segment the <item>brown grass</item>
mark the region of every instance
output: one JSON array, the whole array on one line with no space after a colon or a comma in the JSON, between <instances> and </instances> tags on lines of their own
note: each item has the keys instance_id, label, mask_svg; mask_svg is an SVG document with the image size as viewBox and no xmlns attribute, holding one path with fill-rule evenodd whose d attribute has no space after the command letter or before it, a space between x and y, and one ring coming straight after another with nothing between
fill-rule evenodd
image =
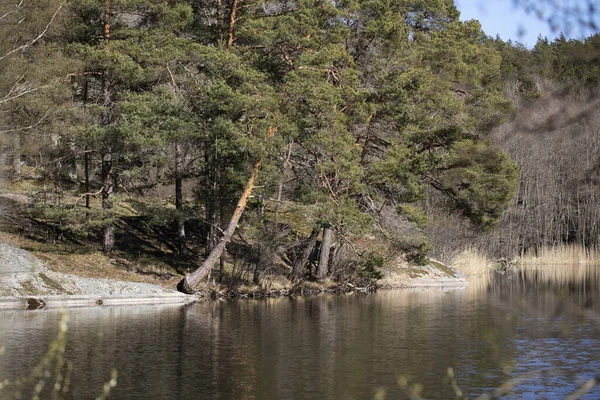
<instances>
[{"instance_id":1,"label":"brown grass","mask_svg":"<svg viewBox=\"0 0 600 400\"><path fill-rule=\"evenodd\" d=\"M458 254L453 258L450 264L463 273L467 278L479 276L489 273L494 267L494 263L490 258L483 254L475 248L469 247Z\"/></svg>"},{"instance_id":2,"label":"brown grass","mask_svg":"<svg viewBox=\"0 0 600 400\"><path fill-rule=\"evenodd\" d=\"M420 276L420 271L415 270L411 270L407 263L403 263L394 268L387 268L383 270L383 278L377 281L377 286L384 288L404 288L409 286L411 279Z\"/></svg>"},{"instance_id":3,"label":"brown grass","mask_svg":"<svg viewBox=\"0 0 600 400\"><path fill-rule=\"evenodd\" d=\"M476 249L471 247L468 247L453 258L451 264L465 275L469 283L467 287L467 293L473 296L478 296L488 288L492 279L492 272L496 265L490 258Z\"/></svg>"},{"instance_id":4,"label":"brown grass","mask_svg":"<svg viewBox=\"0 0 600 400\"><path fill-rule=\"evenodd\" d=\"M585 248L580 245L557 245L559 246L546 247L542 248L537 251L529 251L519 257L514 261L522 265L565 265L588 264L600 264L600 252L595 249L591 250Z\"/></svg>"},{"instance_id":5,"label":"brown grass","mask_svg":"<svg viewBox=\"0 0 600 400\"><path fill-rule=\"evenodd\" d=\"M268 275L261 278L260 285L261 289L265 291L277 290L281 291L290 290L293 286L292 282L284 276Z\"/></svg>"}]
</instances>

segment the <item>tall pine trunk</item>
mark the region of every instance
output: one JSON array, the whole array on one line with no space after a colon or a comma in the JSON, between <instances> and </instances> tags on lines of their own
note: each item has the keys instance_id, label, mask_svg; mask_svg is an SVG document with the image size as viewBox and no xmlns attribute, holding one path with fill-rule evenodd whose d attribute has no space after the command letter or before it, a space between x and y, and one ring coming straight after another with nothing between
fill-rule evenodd
<instances>
[{"instance_id":1,"label":"tall pine trunk","mask_svg":"<svg viewBox=\"0 0 600 400\"><path fill-rule=\"evenodd\" d=\"M109 146L102 155L101 178L103 183L102 192L102 208L105 213L113 208L112 194L113 190L113 185L111 180L111 176L113 164L113 159L112 150ZM106 108L104 115L103 125L106 126L110 124L110 115L111 99L108 80L106 71L103 71L102 78L102 87L104 98L104 105ZM103 251L108 254L112 252L114 245L114 225L112 221L104 226L103 235ZM111 0L105 0L103 38L105 42L105 46L109 47L110 41L110 22Z\"/></svg>"},{"instance_id":2,"label":"tall pine trunk","mask_svg":"<svg viewBox=\"0 0 600 400\"><path fill-rule=\"evenodd\" d=\"M110 178L112 167L112 155L109 149L107 153L102 155L102 179L103 183L102 192L102 205L103 211L107 212L113 208L113 202L111 197L113 189L112 181ZM112 221L105 226L103 232L103 251L108 254L112 252L114 245L114 225Z\"/></svg>"},{"instance_id":3,"label":"tall pine trunk","mask_svg":"<svg viewBox=\"0 0 600 400\"><path fill-rule=\"evenodd\" d=\"M21 164L21 141L20 134L16 133L13 138L13 162L12 160L13 168L13 180L20 180L22 171Z\"/></svg>"},{"instance_id":4,"label":"tall pine trunk","mask_svg":"<svg viewBox=\"0 0 600 400\"><path fill-rule=\"evenodd\" d=\"M85 193L86 221L89 217L90 201L90 190L89 167L89 160L90 152L89 148L85 145L84 156L84 189ZM87 106L89 90L89 85L87 77L86 77L84 82L83 103L84 108L88 107Z\"/></svg>"},{"instance_id":5,"label":"tall pine trunk","mask_svg":"<svg viewBox=\"0 0 600 400\"><path fill-rule=\"evenodd\" d=\"M217 167L218 161L215 152L211 144L208 144L205 156L205 174L207 181L208 192L206 198L206 213L205 217L207 229L206 234L206 241L205 256L208 257L218 242L217 230L218 232L218 178Z\"/></svg>"},{"instance_id":6,"label":"tall pine trunk","mask_svg":"<svg viewBox=\"0 0 600 400\"><path fill-rule=\"evenodd\" d=\"M259 160L255 164L250 177L247 183L226 229L220 241L214 248L201 266L193 272L187 275L178 283L177 288L180 291L187 294L193 294L197 285L209 274L215 264L220 258L227 244L231 239L254 187L256 179L260 171L261 163Z\"/></svg>"},{"instance_id":7,"label":"tall pine trunk","mask_svg":"<svg viewBox=\"0 0 600 400\"><path fill-rule=\"evenodd\" d=\"M329 256L330 252L332 235L332 231L330 225L325 225L323 228L323 237L322 241L319 261L317 273L317 279L321 280L327 277L328 272Z\"/></svg>"},{"instance_id":8,"label":"tall pine trunk","mask_svg":"<svg viewBox=\"0 0 600 400\"><path fill-rule=\"evenodd\" d=\"M238 5L238 0L233 0L232 3L229 15L228 38L226 46L226 50L230 50L235 39L234 38L234 28L236 21L237 21L236 16Z\"/></svg>"},{"instance_id":9,"label":"tall pine trunk","mask_svg":"<svg viewBox=\"0 0 600 400\"><path fill-rule=\"evenodd\" d=\"M182 167L181 145L176 142L175 149L175 172L176 176L175 183L175 199L177 214L177 225L178 247L179 254L183 256L187 255L187 249L185 227L183 215L183 210Z\"/></svg>"},{"instance_id":10,"label":"tall pine trunk","mask_svg":"<svg viewBox=\"0 0 600 400\"><path fill-rule=\"evenodd\" d=\"M278 187L277 193L276 202L273 219L273 231L275 232L277 231L279 220L278 222L279 217L281 200L282 196L283 186L283 178L281 178Z\"/></svg>"},{"instance_id":11,"label":"tall pine trunk","mask_svg":"<svg viewBox=\"0 0 600 400\"><path fill-rule=\"evenodd\" d=\"M84 155L84 189L86 194L85 197L86 217L86 221L88 217L88 211L90 207L90 197L89 193L90 191L89 168L89 152L87 146Z\"/></svg>"},{"instance_id":12,"label":"tall pine trunk","mask_svg":"<svg viewBox=\"0 0 600 400\"><path fill-rule=\"evenodd\" d=\"M286 168L289 162L291 155L293 144L293 142L289 142L288 149L286 157L283 161L282 170L282 174L279 181L275 208L273 220L273 231L275 232L277 231L279 215L281 207L281 202L282 196L283 186L286 176Z\"/></svg>"},{"instance_id":13,"label":"tall pine trunk","mask_svg":"<svg viewBox=\"0 0 600 400\"><path fill-rule=\"evenodd\" d=\"M340 260L344 245L344 242L340 242L338 241L330 258L331 258L329 265L329 276L333 279L335 279L337 273L341 262Z\"/></svg>"}]
</instances>

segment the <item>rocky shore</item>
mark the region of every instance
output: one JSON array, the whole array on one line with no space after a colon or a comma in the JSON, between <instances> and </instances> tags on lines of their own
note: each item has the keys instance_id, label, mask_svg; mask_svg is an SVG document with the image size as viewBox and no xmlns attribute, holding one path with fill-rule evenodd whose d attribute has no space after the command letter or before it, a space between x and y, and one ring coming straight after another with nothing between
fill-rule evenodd
<instances>
[{"instance_id":1,"label":"rocky shore","mask_svg":"<svg viewBox=\"0 0 600 400\"><path fill-rule=\"evenodd\" d=\"M158 303L185 303L197 300L195 296L188 296L173 290L166 289L158 285L146 283L120 281L108 279L85 278L74 275L55 272L46 267L43 262L30 253L9 244L0 243L0 309L13 308L22 308L27 309L57 306L77 306Z\"/></svg>"},{"instance_id":2,"label":"rocky shore","mask_svg":"<svg viewBox=\"0 0 600 400\"><path fill-rule=\"evenodd\" d=\"M292 287L274 281L266 287L243 287L232 290L224 290L216 286L208 286L196 296L185 295L173 289L167 289L155 284L123 281L99 278L88 278L52 271L39 259L30 253L12 245L0 243L0 309L34 309L64 306L68 307L141 304L188 303L209 297L265 297L315 294L319 293L368 292L381 289L424 288L434 287L451 288L463 287L468 285L464 275L454 268L436 261L424 266L411 266L399 263L398 267L385 269L383 278L365 285L355 285L350 283L338 284L331 282L318 283L314 282L303 282Z\"/></svg>"}]
</instances>

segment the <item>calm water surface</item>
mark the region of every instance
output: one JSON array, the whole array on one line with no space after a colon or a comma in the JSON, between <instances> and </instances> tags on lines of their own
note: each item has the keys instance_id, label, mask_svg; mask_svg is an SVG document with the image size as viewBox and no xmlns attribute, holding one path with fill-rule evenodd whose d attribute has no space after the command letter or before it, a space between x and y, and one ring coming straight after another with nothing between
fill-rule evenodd
<instances>
[{"instance_id":1,"label":"calm water surface","mask_svg":"<svg viewBox=\"0 0 600 400\"><path fill-rule=\"evenodd\" d=\"M185 306L107 307L68 310L69 326L66 356L74 365L71 399L91 399L99 395L113 368L118 369L118 383L111 398L122 399L372 399L377 390L386 390L388 399L406 398L408 394L397 385L399 377L422 384L424 398L454 398L447 376L448 367L452 367L462 390L470 396L486 393L512 378L538 373L515 388L513 396L517 398L561 398L600 371L600 276L597 269L585 269L576 275L550 276L533 271L477 285L462 291L391 291L368 295L321 296L309 298L224 301ZM26 375L40 360L57 331L60 315L55 309L30 312L0 311L0 346L5 346L6 352L0 359L0 381ZM583 398L600 399L600 386Z\"/></svg>"}]
</instances>

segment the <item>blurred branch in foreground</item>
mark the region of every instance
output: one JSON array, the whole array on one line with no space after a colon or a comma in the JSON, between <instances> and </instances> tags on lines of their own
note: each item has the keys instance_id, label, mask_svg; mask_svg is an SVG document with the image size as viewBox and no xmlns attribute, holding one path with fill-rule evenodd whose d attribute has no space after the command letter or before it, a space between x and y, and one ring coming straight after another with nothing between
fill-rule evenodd
<instances>
[{"instance_id":1,"label":"blurred branch in foreground","mask_svg":"<svg viewBox=\"0 0 600 400\"><path fill-rule=\"evenodd\" d=\"M553 32L564 32L566 35L579 31L584 35L590 31L594 32L598 30L600 17L597 0L579 0L575 1L565 0L513 0L513 4L517 7L522 9L529 14L533 14L549 25Z\"/></svg>"}]
</instances>

